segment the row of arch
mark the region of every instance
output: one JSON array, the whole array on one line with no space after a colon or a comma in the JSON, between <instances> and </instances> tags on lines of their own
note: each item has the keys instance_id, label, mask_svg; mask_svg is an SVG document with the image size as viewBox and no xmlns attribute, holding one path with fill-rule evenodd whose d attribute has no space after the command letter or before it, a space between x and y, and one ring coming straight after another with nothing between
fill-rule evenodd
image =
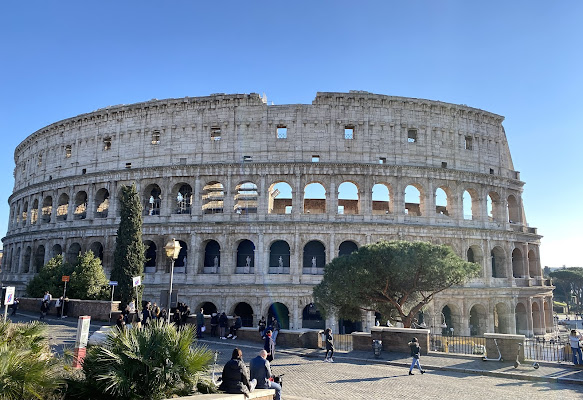
<instances>
[{"instance_id":1,"label":"row of arch","mask_svg":"<svg viewBox=\"0 0 583 400\"><path fill-rule=\"evenodd\" d=\"M68 219L107 218L109 214L110 194L106 188L101 188L96 192L93 200L89 201L87 192L83 190L77 192L71 201L67 193L61 193L55 201L49 194L42 199L42 204L37 198L30 203L24 198L12 205L10 222L14 226L30 224L35 225L40 220L45 223L53 221L64 221ZM175 184L171 191L169 203L163 203L163 191L157 183L146 185L141 195L144 215L161 215L165 204L169 204L170 214L191 214L193 210L193 190L190 184L182 183ZM440 186L434 191L435 215L447 217L458 215L467 220L479 220L481 215L482 205L477 190L472 188L465 189L458 199L447 186ZM500 196L496 191L488 191L485 207L488 219L492 221L506 221L519 223L522 219L519 199L511 193L506 200L506 210L504 210ZM254 214L258 212L259 194L256 183L245 181L236 186L231 211L240 214ZM338 185L337 208L336 213L343 215L362 214L362 194L357 185L349 180ZM227 193L224 185L217 181L212 181L203 186L201 197L201 210L203 214L217 214L229 212L225 207ZM283 181L272 183L268 190L268 214L292 214L293 193L291 185ZM397 212L394 200L394 190L389 183L378 183L372 186L370 210L373 215L393 214ZM327 214L327 191L320 182L311 182L304 187L302 212L306 214ZM423 187L418 184L411 184L405 187L403 213L415 216L432 215L426 206L427 201ZM461 204L461 212L456 211L456 204Z\"/></svg>"}]
</instances>

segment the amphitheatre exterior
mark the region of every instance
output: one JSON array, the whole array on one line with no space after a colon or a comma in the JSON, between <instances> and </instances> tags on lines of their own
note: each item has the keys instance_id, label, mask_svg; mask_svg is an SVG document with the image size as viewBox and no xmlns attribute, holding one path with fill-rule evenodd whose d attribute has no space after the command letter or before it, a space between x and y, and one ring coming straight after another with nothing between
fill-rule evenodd
<instances>
[{"instance_id":1,"label":"amphitheatre exterior","mask_svg":"<svg viewBox=\"0 0 583 400\"><path fill-rule=\"evenodd\" d=\"M121 186L135 183L143 201L143 240L148 245L144 297L165 306L171 267L163 248L169 238L179 240L182 248L174 269L174 292L194 310L203 305L206 312L216 310L242 314L245 324L256 324L260 316L276 312L284 328L333 326L335 331L343 331L342 321L319 321L311 296L313 286L321 280L324 265L333 258L382 239L420 240L450 245L458 255L482 265L482 276L439 295L422 316L425 323L439 333L445 325L461 335L489 332L543 334L552 330L552 285L542 277L537 229L527 225L522 200L523 183L513 165L500 115L462 105L353 91L346 93L318 93L312 104L270 105L258 94L217 94L205 97L160 100L108 107L51 124L31 134L15 149L15 188L9 199L10 219L4 246L2 281L16 286L20 293L39 267L57 253L73 260L80 251L93 250L101 259L109 274L119 219L118 194ZM362 314L361 329L368 330L374 323L374 314Z\"/></svg>"}]
</instances>

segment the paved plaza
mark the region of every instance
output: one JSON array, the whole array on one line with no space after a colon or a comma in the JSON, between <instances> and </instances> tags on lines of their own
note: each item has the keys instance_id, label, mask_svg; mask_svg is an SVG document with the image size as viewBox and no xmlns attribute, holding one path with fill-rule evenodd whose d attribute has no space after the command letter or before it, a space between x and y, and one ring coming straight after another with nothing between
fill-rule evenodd
<instances>
[{"instance_id":1,"label":"paved plaza","mask_svg":"<svg viewBox=\"0 0 583 400\"><path fill-rule=\"evenodd\" d=\"M284 400L365 399L450 399L454 400L483 399L491 400L500 399L583 399L583 371L566 364L543 364L537 371L525 364L515 370L511 363L483 362L475 357L454 357L435 353L421 358L422 364L428 372L422 376L418 371L413 377L408 375L408 358L406 354L384 352L380 360L373 359L372 352L338 352L334 363L323 363L323 352L310 349L278 348L273 366L274 374L285 374L283 388ZM216 369L220 374L223 364L229 359L233 348L237 346L243 350L244 360L248 363L257 353L261 347L259 343L245 342L238 340L219 340L207 337L201 341L211 349L220 353ZM46 321L50 326L51 344L59 351L65 346L73 346L75 337L76 319L61 320L49 316ZM14 321L28 321L37 317L33 314L25 312ZM102 323L91 325L91 332L95 331Z\"/></svg>"}]
</instances>

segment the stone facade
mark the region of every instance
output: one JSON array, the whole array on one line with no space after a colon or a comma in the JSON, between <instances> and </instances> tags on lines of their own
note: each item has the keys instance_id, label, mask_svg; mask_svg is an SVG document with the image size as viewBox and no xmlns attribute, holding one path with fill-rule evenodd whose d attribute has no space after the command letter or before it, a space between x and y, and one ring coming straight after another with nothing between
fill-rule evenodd
<instances>
[{"instance_id":1,"label":"stone facade","mask_svg":"<svg viewBox=\"0 0 583 400\"><path fill-rule=\"evenodd\" d=\"M206 97L157 100L137 104L113 106L51 124L27 137L15 150L15 187L10 199L10 222L4 245L3 281L17 286L20 291L43 263L60 252L70 259L91 248L103 261L106 272L110 271L119 215L117 196L121 185L136 183L144 205L143 239L149 247L144 283L146 297L165 305L170 265L162 248L171 237L183 246L174 268L174 292L192 308L241 313L247 326L270 312L277 314L285 328L320 328L312 303L312 287L320 281L324 265L333 258L380 239L424 240L449 245L461 256L482 265L482 277L439 295L424 314L424 323L439 332L443 324L461 334L503 333L542 334L552 329L552 286L542 278L537 229L527 225L522 202L523 183L513 165L501 116L470 107L428 100L352 92L348 93L318 93L312 104L269 105L257 94L213 95ZM369 332L374 323L374 315L362 316L362 329ZM338 331L338 322L331 319L325 323Z\"/></svg>"}]
</instances>

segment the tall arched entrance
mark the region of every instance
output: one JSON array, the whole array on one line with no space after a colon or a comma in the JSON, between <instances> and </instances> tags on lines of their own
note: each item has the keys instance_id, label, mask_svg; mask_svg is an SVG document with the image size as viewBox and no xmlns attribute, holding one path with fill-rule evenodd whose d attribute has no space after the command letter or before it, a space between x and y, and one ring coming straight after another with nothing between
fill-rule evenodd
<instances>
[{"instance_id":1,"label":"tall arched entrance","mask_svg":"<svg viewBox=\"0 0 583 400\"><path fill-rule=\"evenodd\" d=\"M281 303L277 302L270 305L268 312L268 325L272 317L275 317L279 323L281 329L289 329L289 312L288 307Z\"/></svg>"}]
</instances>

